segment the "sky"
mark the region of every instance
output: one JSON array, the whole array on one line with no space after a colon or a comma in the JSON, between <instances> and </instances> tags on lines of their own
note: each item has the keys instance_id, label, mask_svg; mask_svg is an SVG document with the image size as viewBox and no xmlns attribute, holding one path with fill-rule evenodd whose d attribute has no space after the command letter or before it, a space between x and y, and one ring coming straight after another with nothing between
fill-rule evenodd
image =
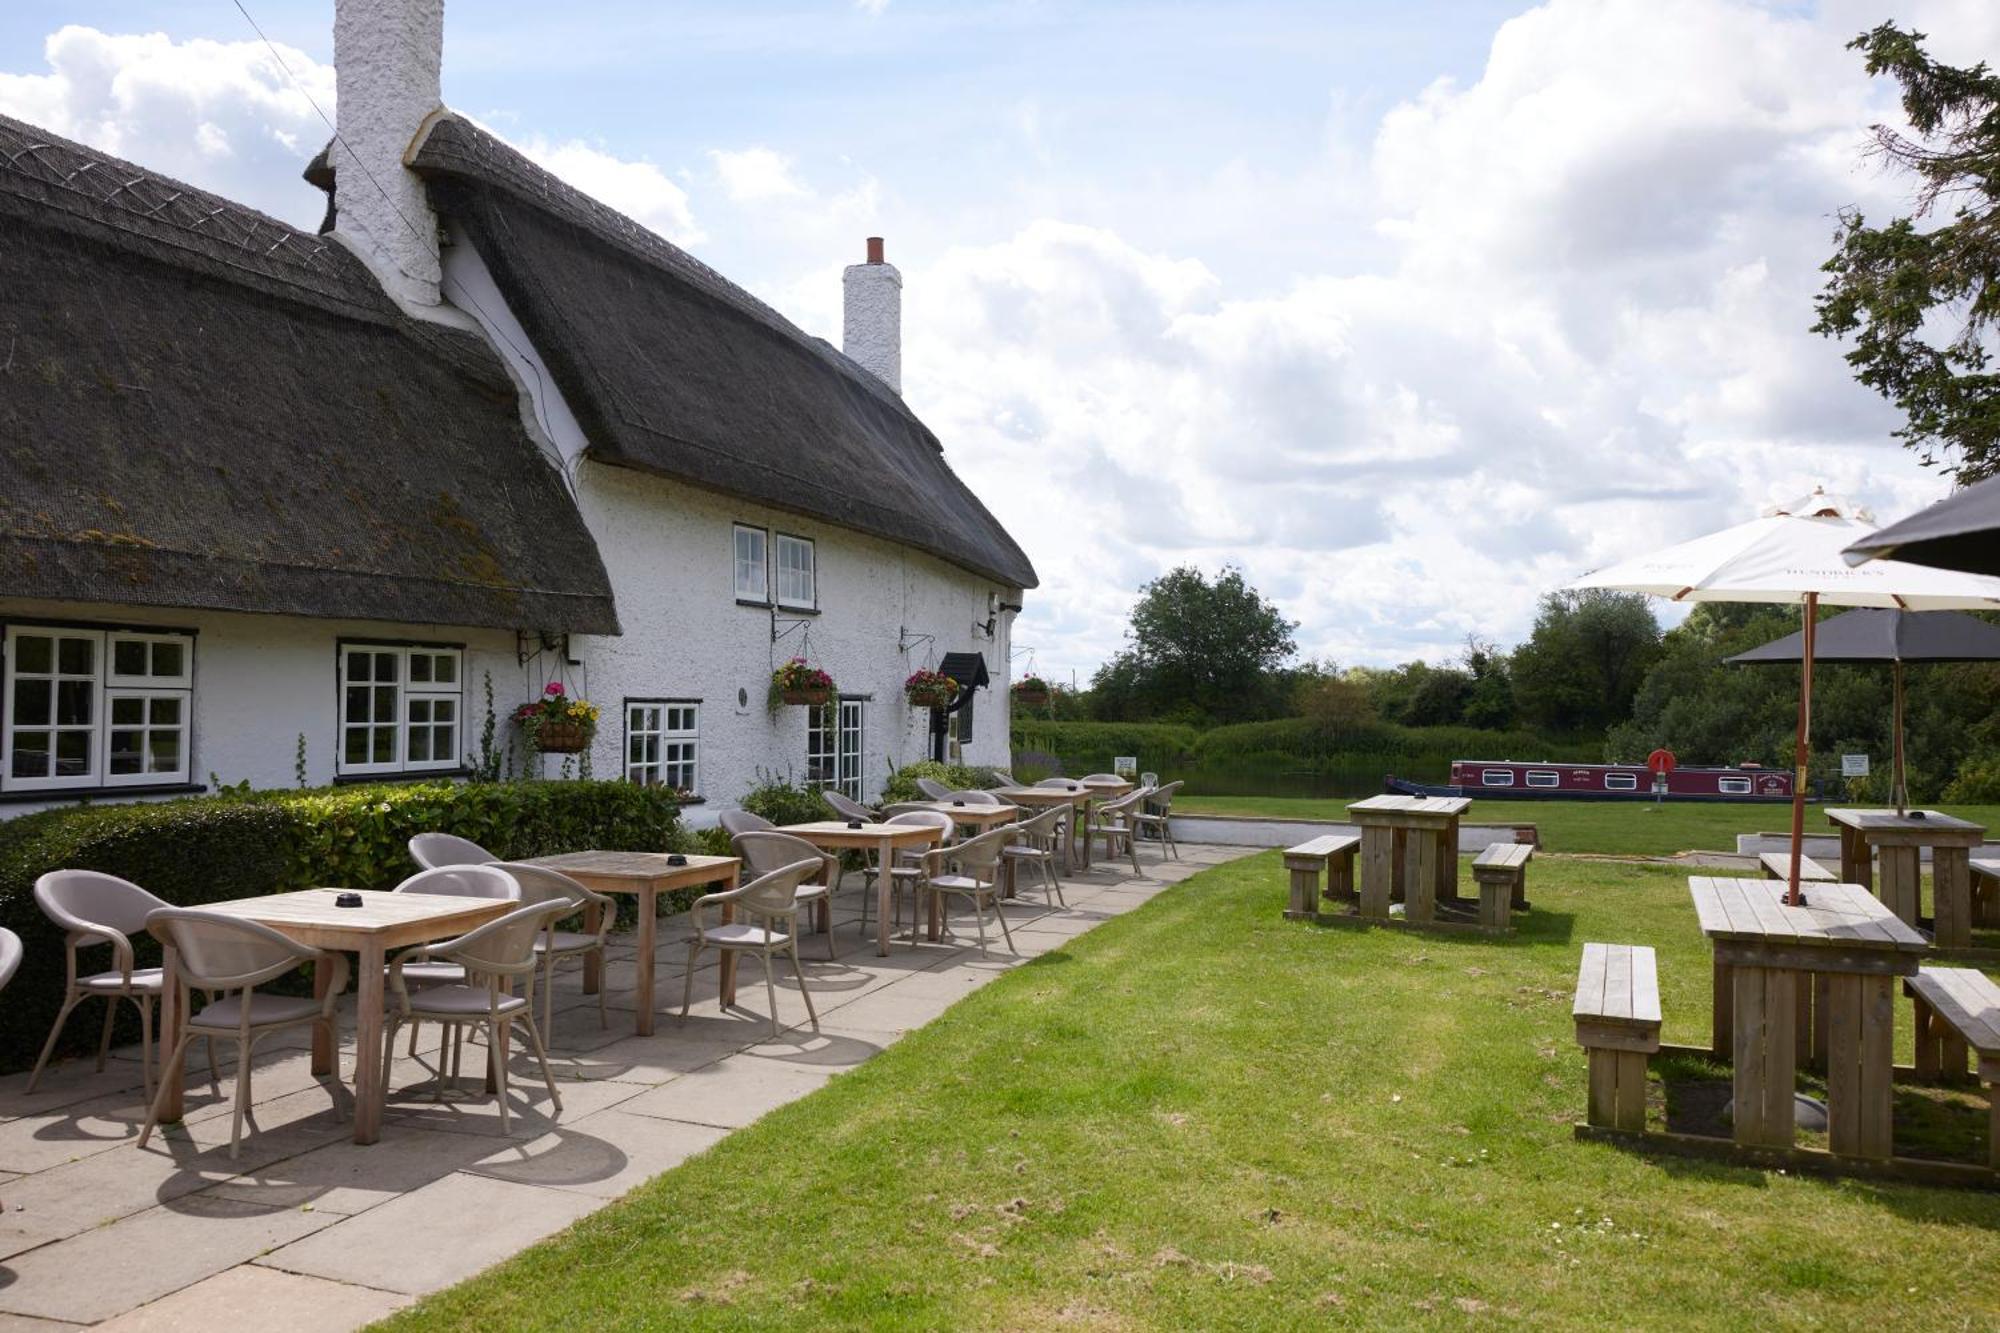
<instances>
[{"instance_id":1,"label":"sky","mask_svg":"<svg viewBox=\"0 0 2000 1333\"><path fill-rule=\"evenodd\" d=\"M1012 673L1081 681L1120 644L1141 584L1175 565L1238 566L1295 621L1301 653L1347 666L1456 658L1470 634L1507 645L1527 634L1539 596L1595 565L1727 525L1821 483L1894 520L1950 489L1893 439L1894 411L1851 380L1840 346L1807 331L1841 209L1882 217L1904 209L1909 186L1864 156L1869 124L1900 119L1891 85L1868 79L1847 40L1888 17L1928 32L1936 55L1963 63L2000 58L2000 5L1988 0L1629 0L1151 3L1032 0L597 0L589 5L453 0L446 9L445 99L565 177L689 249L814 333L839 343L840 273L877 234L904 275L904 396L943 440L951 463L1024 546L1041 576L1015 629ZM298 177L334 111L329 1L234 0L14 0L0 8L0 110L311 227L324 200Z\"/></svg>"}]
</instances>

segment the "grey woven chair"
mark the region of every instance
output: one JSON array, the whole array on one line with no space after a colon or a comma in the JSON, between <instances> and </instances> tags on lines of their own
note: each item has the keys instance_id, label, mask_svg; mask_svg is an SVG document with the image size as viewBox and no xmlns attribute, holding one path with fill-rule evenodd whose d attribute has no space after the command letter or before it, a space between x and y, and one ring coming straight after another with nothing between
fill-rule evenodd
<instances>
[{"instance_id":1,"label":"grey woven chair","mask_svg":"<svg viewBox=\"0 0 2000 1333\"><path fill-rule=\"evenodd\" d=\"M107 1002L96 1060L96 1071L104 1070L119 1001L130 1000L139 1011L142 1037L141 1059L144 1094L150 1104L154 1091L153 1015L155 1002L164 994L164 978L160 967L137 968L130 937L145 932L148 916L170 904L129 881L97 871L67 869L48 872L37 878L33 893L46 918L65 932L66 981L63 1001L25 1089L33 1093L71 1013L88 999L101 998ZM91 973L80 969L79 950L107 944L112 951L111 970ZM213 1075L215 1053L211 1042L208 1058Z\"/></svg>"},{"instance_id":2,"label":"grey woven chair","mask_svg":"<svg viewBox=\"0 0 2000 1333\"><path fill-rule=\"evenodd\" d=\"M776 827L772 821L750 811L737 809L723 811L719 816L719 825L727 836L733 837L740 833L756 831L768 831Z\"/></svg>"},{"instance_id":3,"label":"grey woven chair","mask_svg":"<svg viewBox=\"0 0 2000 1333\"><path fill-rule=\"evenodd\" d=\"M951 796L951 789L945 784L934 779L919 777L914 784L927 800L948 800Z\"/></svg>"},{"instance_id":4,"label":"grey woven chair","mask_svg":"<svg viewBox=\"0 0 2000 1333\"><path fill-rule=\"evenodd\" d=\"M453 864L422 871L402 881L391 891L493 899L521 899L520 884L512 875L492 864ZM405 968L405 981L421 985L441 985L465 983L467 976L463 967L451 961L429 961L411 964ZM446 1056L456 1062L462 1052L450 1041L440 1052L440 1077ZM409 1057L416 1057L420 1023L412 1021L410 1030Z\"/></svg>"},{"instance_id":5,"label":"grey woven chair","mask_svg":"<svg viewBox=\"0 0 2000 1333\"><path fill-rule=\"evenodd\" d=\"M691 908L692 935L690 939L681 1018L685 1021L691 1005L694 971L701 952L707 948L759 954L765 971L773 1039L782 1035L771 961L773 953L788 952L815 1033L820 1028L797 952L798 890L806 879L823 868L822 858L816 852L814 856L777 869L733 890L702 896ZM705 909L735 903L748 918L707 926Z\"/></svg>"},{"instance_id":6,"label":"grey woven chair","mask_svg":"<svg viewBox=\"0 0 2000 1333\"><path fill-rule=\"evenodd\" d=\"M1000 904L999 883L1002 851L1020 829L1018 824L1008 824L950 847L935 848L925 854L922 862L923 878L920 889L942 900L949 897L966 897L973 904L982 958L987 954L987 936L983 913L989 903L1000 924L1010 952L1017 952L1012 944L1011 933Z\"/></svg>"},{"instance_id":7,"label":"grey woven chair","mask_svg":"<svg viewBox=\"0 0 2000 1333\"><path fill-rule=\"evenodd\" d=\"M891 865L892 891L892 929L899 918L902 893L906 888L911 889L914 903L923 877L923 849L905 848L897 851ZM949 814L929 808L916 808L889 816L885 822L900 825L927 825L939 830L939 844L949 844L956 830L955 822ZM866 933L872 895L864 895L861 928ZM914 944L916 934L916 913L913 905L911 939Z\"/></svg>"},{"instance_id":8,"label":"grey woven chair","mask_svg":"<svg viewBox=\"0 0 2000 1333\"><path fill-rule=\"evenodd\" d=\"M944 799L951 802L962 802L967 805L994 806L1006 804L1001 798L983 789L963 789L949 792Z\"/></svg>"},{"instance_id":9,"label":"grey woven chair","mask_svg":"<svg viewBox=\"0 0 2000 1333\"><path fill-rule=\"evenodd\" d=\"M543 1019L544 1038L553 1039L553 1005L555 965L569 958L587 960L594 953L601 967L609 937L616 920L616 904L607 896L595 892L568 875L544 866L501 862L493 867L511 875L518 885L522 903L563 903L566 909L551 920L545 933L535 943L535 952L542 961ZM560 929L565 920L596 908L600 926L594 931ZM607 987L600 984L597 994L601 1028L608 1028Z\"/></svg>"},{"instance_id":10,"label":"grey woven chair","mask_svg":"<svg viewBox=\"0 0 2000 1333\"><path fill-rule=\"evenodd\" d=\"M463 1029L483 1030L489 1047L502 1133L511 1132L507 1060L501 1056L500 1039L517 1023L525 1029L556 1113L563 1107L548 1065L546 1049L534 1015L535 978L540 966L534 946L552 921L564 914L564 902L547 901L526 904L453 940L419 946L396 956L389 964L382 1086L388 1089L394 1038L399 1024L427 1020L443 1024L453 1036L452 1046L461 1048ZM410 990L405 977L410 964L442 961L457 967L471 980ZM447 1084L442 1061L433 1088L433 1100L441 1100ZM523 983L523 994L512 994L509 983L518 977ZM456 1067L450 1079L456 1085Z\"/></svg>"},{"instance_id":11,"label":"grey woven chair","mask_svg":"<svg viewBox=\"0 0 2000 1333\"><path fill-rule=\"evenodd\" d=\"M1136 824L1134 818L1146 792L1142 789L1098 805L1090 831L1091 836L1104 839L1106 857L1116 857L1122 850L1129 859L1135 874L1142 873L1137 854Z\"/></svg>"},{"instance_id":12,"label":"grey woven chair","mask_svg":"<svg viewBox=\"0 0 2000 1333\"><path fill-rule=\"evenodd\" d=\"M1016 838L1002 849L1002 857L1015 863L1016 876L1021 865L1033 865L1043 879L1046 900L1052 905L1066 905L1059 878L1054 871L1060 839L1066 824L1073 812L1068 806L1055 806L1021 822Z\"/></svg>"},{"instance_id":13,"label":"grey woven chair","mask_svg":"<svg viewBox=\"0 0 2000 1333\"><path fill-rule=\"evenodd\" d=\"M337 1002L347 983L349 969L345 954L311 949L266 926L211 911L166 907L149 914L149 933L174 951L178 983L219 996L189 1020L164 1068L177 1070L190 1044L199 1037L235 1036L237 1048L236 1080L229 1157L238 1157L244 1121L250 1118L253 1045L259 1038L284 1029L306 1024L324 1028L329 1049L339 1052ZM254 988L296 970L304 962L329 971L330 979L321 998L260 993ZM168 1089L163 1083L150 1107L137 1144L143 1149L157 1123ZM330 1086L336 1110L344 1116L344 1089L336 1068Z\"/></svg>"},{"instance_id":14,"label":"grey woven chair","mask_svg":"<svg viewBox=\"0 0 2000 1333\"><path fill-rule=\"evenodd\" d=\"M795 900L800 907L811 907L821 915L821 927L826 939L828 960L836 957L830 914L830 896L839 874L838 858L795 836L774 830L752 830L731 837L732 850L742 859L744 868L753 877L765 875L816 856L821 862L821 870L798 888Z\"/></svg>"},{"instance_id":15,"label":"grey woven chair","mask_svg":"<svg viewBox=\"0 0 2000 1333\"><path fill-rule=\"evenodd\" d=\"M0 990L4 990L16 974L24 956L24 947L19 935L10 929L0 927Z\"/></svg>"},{"instance_id":16,"label":"grey woven chair","mask_svg":"<svg viewBox=\"0 0 2000 1333\"><path fill-rule=\"evenodd\" d=\"M1152 834L1175 859L1180 859L1171 828L1171 807L1174 796L1184 784L1184 780L1177 780L1164 786L1146 790L1139 808L1130 816L1137 832Z\"/></svg>"},{"instance_id":17,"label":"grey woven chair","mask_svg":"<svg viewBox=\"0 0 2000 1333\"><path fill-rule=\"evenodd\" d=\"M1064 777L1057 776L1041 779L1035 785L1037 787L1073 791L1077 790L1080 785L1078 781Z\"/></svg>"},{"instance_id":18,"label":"grey woven chair","mask_svg":"<svg viewBox=\"0 0 2000 1333\"><path fill-rule=\"evenodd\" d=\"M847 820L860 820L864 822L876 822L879 818L879 812L835 790L827 789L821 793L824 800L840 818Z\"/></svg>"},{"instance_id":19,"label":"grey woven chair","mask_svg":"<svg viewBox=\"0 0 2000 1333\"><path fill-rule=\"evenodd\" d=\"M492 864L501 859L475 842L455 835L433 832L416 834L408 841L408 849L413 859L421 869L433 869L451 866Z\"/></svg>"}]
</instances>

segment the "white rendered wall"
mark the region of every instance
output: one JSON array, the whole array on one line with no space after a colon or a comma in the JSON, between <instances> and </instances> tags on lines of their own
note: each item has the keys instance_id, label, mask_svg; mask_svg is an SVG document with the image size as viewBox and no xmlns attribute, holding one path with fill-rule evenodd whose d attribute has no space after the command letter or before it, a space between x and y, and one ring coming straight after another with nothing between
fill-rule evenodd
<instances>
[{"instance_id":1,"label":"white rendered wall","mask_svg":"<svg viewBox=\"0 0 2000 1333\"><path fill-rule=\"evenodd\" d=\"M514 634L463 627L313 619L0 598L0 625L18 619L196 630L191 781L204 783L211 772L228 785L247 779L257 788L294 786L297 737L306 735L308 784L324 785L334 781L338 720L337 641L344 638L462 644L466 652L461 752L474 750L484 718L483 679L491 672L502 743L506 737L505 712L539 688L518 663ZM0 818L76 800L72 797L0 804ZM141 793L113 787L91 795L92 800L128 800Z\"/></svg>"},{"instance_id":2,"label":"white rendered wall","mask_svg":"<svg viewBox=\"0 0 2000 1333\"><path fill-rule=\"evenodd\" d=\"M1010 613L997 613L991 639L973 629L989 617L989 601L1018 602L1016 591L905 547L631 471L586 461L578 474L580 503L608 568L625 633L617 638L578 635L573 651L587 663L590 694L606 711L592 760L601 776L620 773L624 698L693 698L701 707L700 791L712 809L735 804L761 768L804 777L808 709L766 706L770 673L779 663L806 651L848 697L867 696L862 773L865 794L878 793L890 767L928 757L928 712L909 708L900 688L907 675L953 651L982 651L995 684L978 694L966 762L1005 766L1011 753L1006 685ZM773 643L771 611L737 604L733 589L733 526L737 521L814 540L820 612L816 617L777 612L782 640ZM933 639L901 652L897 640L904 629Z\"/></svg>"},{"instance_id":3,"label":"white rendered wall","mask_svg":"<svg viewBox=\"0 0 2000 1333\"><path fill-rule=\"evenodd\" d=\"M329 159L336 177L336 235L365 259L393 298L416 310L438 306L440 273L435 220L421 179L404 167L404 158L425 119L440 108L444 0L336 0L334 27L338 135Z\"/></svg>"}]
</instances>

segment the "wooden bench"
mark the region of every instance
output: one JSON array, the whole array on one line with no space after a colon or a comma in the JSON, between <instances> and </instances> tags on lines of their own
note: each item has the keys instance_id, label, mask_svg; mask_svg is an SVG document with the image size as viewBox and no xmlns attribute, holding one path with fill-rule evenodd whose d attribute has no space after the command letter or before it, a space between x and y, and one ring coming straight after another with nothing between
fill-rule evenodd
<instances>
[{"instance_id":1,"label":"wooden bench","mask_svg":"<svg viewBox=\"0 0 2000 1333\"><path fill-rule=\"evenodd\" d=\"M1971 859L1969 863L1973 892L1972 924L1979 927L2000 928L2000 860L1988 859Z\"/></svg>"},{"instance_id":2,"label":"wooden bench","mask_svg":"<svg viewBox=\"0 0 2000 1333\"><path fill-rule=\"evenodd\" d=\"M1788 881L1790 873L1790 855L1788 851L1762 853L1758 856L1764 879ZM1838 878L1834 872L1812 858L1801 856L1799 874L1801 882L1837 882Z\"/></svg>"},{"instance_id":3,"label":"wooden bench","mask_svg":"<svg viewBox=\"0 0 2000 1333\"><path fill-rule=\"evenodd\" d=\"M1966 1077L1969 1054L1978 1057L1977 1078L1986 1085L1989 1102L1989 1164L2000 1171L2000 1101L1994 1085L2000 1084L2000 985L1974 968L1925 967L1914 977L1904 979L1904 991L1913 1000L1916 1035L1916 1070L1920 1076L1944 1079Z\"/></svg>"},{"instance_id":4,"label":"wooden bench","mask_svg":"<svg viewBox=\"0 0 2000 1333\"><path fill-rule=\"evenodd\" d=\"M1322 870L1326 873L1325 898L1351 904L1359 902L1354 885L1354 862L1360 839L1352 835L1324 835L1285 850L1284 863L1290 875L1290 899L1285 915L1291 919L1313 919L1317 914Z\"/></svg>"},{"instance_id":5,"label":"wooden bench","mask_svg":"<svg viewBox=\"0 0 2000 1333\"><path fill-rule=\"evenodd\" d=\"M1647 1056L1659 1050L1662 1023L1654 949L1644 946L1585 943L1572 1012L1577 1040L1588 1052L1589 1080L1587 1121L1590 1125L1637 1133L1645 1128Z\"/></svg>"},{"instance_id":6,"label":"wooden bench","mask_svg":"<svg viewBox=\"0 0 2000 1333\"><path fill-rule=\"evenodd\" d=\"M1492 929L1510 929L1512 910L1526 908L1525 887L1525 871L1535 849L1529 843L1490 843L1473 861L1472 874L1479 887L1481 924Z\"/></svg>"}]
</instances>

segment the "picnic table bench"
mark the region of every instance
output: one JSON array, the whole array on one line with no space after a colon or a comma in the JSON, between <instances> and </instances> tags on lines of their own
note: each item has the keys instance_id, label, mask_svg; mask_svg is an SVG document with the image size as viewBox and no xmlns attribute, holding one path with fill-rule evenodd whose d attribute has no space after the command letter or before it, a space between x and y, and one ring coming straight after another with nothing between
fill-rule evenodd
<instances>
[{"instance_id":1,"label":"picnic table bench","mask_svg":"<svg viewBox=\"0 0 2000 1333\"><path fill-rule=\"evenodd\" d=\"M1790 868L1790 851L1776 851L1761 853L1759 859L1764 879L1789 882ZM1799 874L1801 882L1837 882L1835 873L1810 857L1801 856Z\"/></svg>"},{"instance_id":2,"label":"picnic table bench","mask_svg":"<svg viewBox=\"0 0 2000 1333\"><path fill-rule=\"evenodd\" d=\"M1577 1041L1586 1049L1589 1069L1587 1121L1590 1125L1637 1133L1644 1130L1647 1056L1659 1050L1662 1023L1655 952L1652 947L1591 942L1584 945L1573 1008Z\"/></svg>"},{"instance_id":3,"label":"picnic table bench","mask_svg":"<svg viewBox=\"0 0 2000 1333\"><path fill-rule=\"evenodd\" d=\"M2000 859L1971 859L1969 865L1973 896L1972 916L1974 925L2000 929Z\"/></svg>"},{"instance_id":4,"label":"picnic table bench","mask_svg":"<svg viewBox=\"0 0 2000 1333\"><path fill-rule=\"evenodd\" d=\"M1324 835L1284 850L1284 863L1290 875L1290 898L1286 916L1291 919L1311 919L1316 916L1321 873L1326 871L1325 897L1347 903L1358 901L1353 882L1354 861L1361 840L1355 835Z\"/></svg>"},{"instance_id":5,"label":"picnic table bench","mask_svg":"<svg viewBox=\"0 0 2000 1333\"><path fill-rule=\"evenodd\" d=\"M1973 968L1924 967L1904 981L1904 992L1913 1000L1916 1035L1916 1068L1919 1075L1935 1078L1965 1077L1969 1053L1977 1056L1979 1080L1986 1085L1989 1102L1989 1164L2000 1170L2000 1097L1995 1097L1995 1085L2000 1083L2000 984Z\"/></svg>"},{"instance_id":6,"label":"picnic table bench","mask_svg":"<svg viewBox=\"0 0 2000 1333\"><path fill-rule=\"evenodd\" d=\"M1482 925L1492 929L1511 929L1511 911L1528 907L1525 895L1525 870L1535 850L1529 843L1490 843L1472 862L1472 874L1479 887L1479 918Z\"/></svg>"}]
</instances>

